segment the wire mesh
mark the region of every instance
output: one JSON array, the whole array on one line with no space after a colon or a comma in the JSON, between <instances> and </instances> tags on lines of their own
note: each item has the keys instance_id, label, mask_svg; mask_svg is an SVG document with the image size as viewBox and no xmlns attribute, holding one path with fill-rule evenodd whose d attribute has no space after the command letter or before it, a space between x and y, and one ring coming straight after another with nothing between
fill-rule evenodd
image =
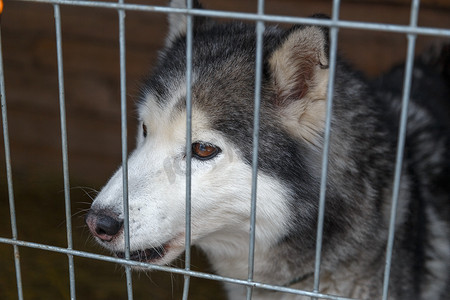
<instances>
[{"instance_id":1,"label":"wire mesh","mask_svg":"<svg viewBox=\"0 0 450 300\"><path fill-rule=\"evenodd\" d=\"M12 235L12 240L17 242L18 236L15 204L14 197L13 182L12 173L10 149L9 135L7 115L7 108L4 76L3 69L3 55L0 55L0 85L1 100L2 120L5 154L6 167L8 191L8 197L10 210L10 214ZM21 270L20 261L20 254L19 250L18 245L14 244L14 257L16 276L16 280L18 295L18 299L21 300L23 299L23 294ZM0 33L0 52L2 52L1 31Z\"/></svg>"},{"instance_id":2,"label":"wire mesh","mask_svg":"<svg viewBox=\"0 0 450 300\"><path fill-rule=\"evenodd\" d=\"M55 4L54 7L55 27L56 31L57 51L58 72L59 94L60 106L61 138L63 162L64 193L65 197L66 223L67 239L68 249L73 249L71 213L70 188L69 175L68 153L67 138L66 113L65 105L64 86L63 65L62 42L61 24L60 9L59 5ZM69 268L70 296L72 300L76 299L75 286L75 279L74 260L73 255L68 254Z\"/></svg>"},{"instance_id":3,"label":"wire mesh","mask_svg":"<svg viewBox=\"0 0 450 300\"><path fill-rule=\"evenodd\" d=\"M2 118L12 234L12 238L0 237L0 243L13 245L18 298L23 299L19 247L27 247L66 254L69 260L70 293L71 299L75 299L75 279L74 256L121 264L126 267L126 276L128 299L133 299L133 291L131 273L132 266L184 275L185 279L182 299L188 299L190 281L190 277L195 277L247 286L247 299L252 299L252 288L258 288L324 299L344 300L349 298L319 293L319 285L323 224L325 207L328 148L331 122L334 75L336 64L337 37L339 28L345 28L391 32L406 34L408 38L408 44L402 100L402 108L399 132L390 223L383 288L383 299L387 299L394 235L395 216L396 216L406 128L408 103L410 93L415 43L417 35L428 35L450 37L450 29L418 27L419 0L413 0L411 7L410 25L400 25L373 23L339 20L340 0L333 1L332 19L328 20L285 16L269 15L264 13L264 1L258 0L257 14L225 11L205 10L193 9L192 0L187 1L187 9L173 8L149 5L127 4L120 0L116 3L112 2L60 0L20 0L26 2L53 4L54 8L57 48L59 93L60 104L64 184L67 230L67 248L18 240L11 166L2 55L0 55L0 73ZM319 25L330 27L330 78L328 87L326 124L323 154L316 251L314 275L314 288L312 292L258 282L253 280L254 259L257 181L259 128L259 116L262 64L262 37L265 22ZM228 18L252 21L256 22L257 36L255 82L255 100L253 144L251 211L249 242L248 278L244 280L190 270L191 258L191 172L190 159L191 155L192 103L191 104L193 16L204 16L220 18ZM140 11L169 14L186 14L187 29L186 58L187 63L186 78L187 93L186 100L187 113L186 118L186 157L186 207L185 268L179 268L142 263L130 260L127 164L127 129L125 43L125 11ZM121 259L77 250L73 250L70 203L69 172L67 149L67 133L65 116L61 21L59 9L61 5L92 7L117 10L119 19L120 71L122 144L123 194L125 241L125 258ZM2 46L0 37L0 52Z\"/></svg>"},{"instance_id":4,"label":"wire mesh","mask_svg":"<svg viewBox=\"0 0 450 300\"><path fill-rule=\"evenodd\" d=\"M408 110L409 98L411 87L413 65L416 36L415 34L408 34L408 40L407 57L403 85L402 105L400 123L398 138L393 192L392 196L391 213L390 218L388 242L386 252L386 258L383 288L383 300L387 300L388 294L389 281L395 232L395 224L398 206L398 200L399 196L401 175L406 133L406 127L408 116ZM413 0L411 8L410 26L416 28L419 10L419 0Z\"/></svg>"},{"instance_id":5,"label":"wire mesh","mask_svg":"<svg viewBox=\"0 0 450 300\"><path fill-rule=\"evenodd\" d=\"M330 52L329 77L327 99L326 120L324 138L324 142L322 158L322 167L320 191L319 206L317 230L315 262L314 271L314 283L313 292L319 292L321 255L323 237L323 231L325 210L326 190L328 167L328 160L329 146L331 127L331 121L333 100L334 80L336 65L338 29L337 27L330 27ZM339 14L340 2L335 0L333 3L333 9L332 20L336 22L338 19Z\"/></svg>"},{"instance_id":6,"label":"wire mesh","mask_svg":"<svg viewBox=\"0 0 450 300\"><path fill-rule=\"evenodd\" d=\"M252 283L254 275L254 266L255 244L256 224L257 190L258 166L259 133L259 128L261 93L262 67L263 38L264 26L265 26L263 21L257 21L256 26L256 45L255 78L254 116L253 133L252 173L251 200L250 231L249 237L248 274L248 281ZM264 1L258 0L258 15L264 15ZM247 300L251 300L253 290L251 286L247 286Z\"/></svg>"},{"instance_id":7,"label":"wire mesh","mask_svg":"<svg viewBox=\"0 0 450 300\"><path fill-rule=\"evenodd\" d=\"M193 25L193 19L192 15L187 15L186 18L187 27L186 38L186 190L185 194L186 200L185 208L186 212L185 223L185 270L189 272L191 263L191 168L192 148L191 149L192 138L192 61ZM185 274L184 279L183 296L183 300L187 300L188 298L190 282L190 275ZM193 9L193 4L192 0L188 0L187 5L188 10Z\"/></svg>"},{"instance_id":8,"label":"wire mesh","mask_svg":"<svg viewBox=\"0 0 450 300\"><path fill-rule=\"evenodd\" d=\"M119 24L119 28L120 74L120 87L121 109L121 130L122 152L122 167L123 189L123 200L124 222L125 255L125 259L130 259L130 239L129 220L128 175L128 163L127 158L128 154L127 143L127 118L126 85L126 62L125 31L125 11L121 9L118 10ZM128 300L132 300L133 298L132 275L130 266L125 267ZM118 0L119 4L123 4L124 0Z\"/></svg>"}]
</instances>

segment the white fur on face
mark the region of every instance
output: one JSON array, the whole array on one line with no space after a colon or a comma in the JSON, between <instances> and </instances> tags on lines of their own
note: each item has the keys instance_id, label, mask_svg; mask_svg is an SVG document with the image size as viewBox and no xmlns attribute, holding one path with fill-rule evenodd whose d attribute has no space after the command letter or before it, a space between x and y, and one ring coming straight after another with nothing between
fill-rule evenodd
<instances>
[{"instance_id":1,"label":"white fur on face","mask_svg":"<svg viewBox=\"0 0 450 300\"><path fill-rule=\"evenodd\" d=\"M145 139L140 128L137 148L130 156L128 162L130 244L131 251L142 250L168 244L166 255L154 263L163 264L169 263L184 251L185 225L186 159L185 154L186 116L185 111L178 111L168 104L164 110L149 98L146 105L140 112L140 118L147 127L148 134ZM250 212L251 184L251 167L244 162L238 148L227 140L221 133L211 130L207 118L203 112L194 109L192 116L192 142L200 141L214 144L223 151L211 160L201 161L192 157L192 187L191 194L192 245L198 244L211 256L235 256L243 268L246 268L248 249L248 239ZM282 232L286 232L287 221L289 217L287 213L287 195L282 194L285 190L280 182L260 172L258 180L257 216L256 235L257 247L266 248L277 242ZM119 169L96 198L92 208L99 210L108 210L116 212L122 219L122 169ZM105 246L113 251L124 251L124 238L116 238Z\"/></svg>"}]
</instances>

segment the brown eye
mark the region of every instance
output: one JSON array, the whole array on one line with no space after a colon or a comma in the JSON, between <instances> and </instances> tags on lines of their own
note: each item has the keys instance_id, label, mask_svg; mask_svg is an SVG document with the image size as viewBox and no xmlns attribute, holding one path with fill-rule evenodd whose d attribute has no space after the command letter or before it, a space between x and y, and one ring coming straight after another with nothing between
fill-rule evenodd
<instances>
[{"instance_id":1,"label":"brown eye","mask_svg":"<svg viewBox=\"0 0 450 300\"><path fill-rule=\"evenodd\" d=\"M143 134L144 139L146 136L147 138L147 128L145 124L142 124Z\"/></svg>"},{"instance_id":2,"label":"brown eye","mask_svg":"<svg viewBox=\"0 0 450 300\"><path fill-rule=\"evenodd\" d=\"M216 156L217 154L221 152L221 149L212 144L200 142L196 142L192 144L192 154L196 159L203 160L207 160L212 158Z\"/></svg>"}]
</instances>

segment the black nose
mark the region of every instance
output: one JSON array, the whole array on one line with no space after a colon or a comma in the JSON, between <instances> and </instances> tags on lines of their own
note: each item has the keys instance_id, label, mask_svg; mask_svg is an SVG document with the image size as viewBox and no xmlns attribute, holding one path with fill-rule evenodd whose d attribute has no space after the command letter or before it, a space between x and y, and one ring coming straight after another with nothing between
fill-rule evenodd
<instances>
[{"instance_id":1,"label":"black nose","mask_svg":"<svg viewBox=\"0 0 450 300\"><path fill-rule=\"evenodd\" d=\"M92 234L100 239L104 241L110 241L120 232L123 225L123 220L117 218L105 213L89 211L89 212L86 216L86 222Z\"/></svg>"}]
</instances>

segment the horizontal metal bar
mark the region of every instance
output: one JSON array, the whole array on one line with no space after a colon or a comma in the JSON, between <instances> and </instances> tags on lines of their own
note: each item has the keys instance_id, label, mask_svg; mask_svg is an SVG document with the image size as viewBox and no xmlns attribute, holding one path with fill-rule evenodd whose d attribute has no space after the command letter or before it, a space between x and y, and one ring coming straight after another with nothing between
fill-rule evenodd
<instances>
[{"instance_id":1,"label":"horizontal metal bar","mask_svg":"<svg viewBox=\"0 0 450 300\"><path fill-rule=\"evenodd\" d=\"M162 6L157 6L133 4L122 4L106 2L88 1L58 0L16 0L18 1L55 4L89 7L105 8L135 11L143 11L159 13L174 13L221 18L230 18L243 20L300 24L317 25L350 29L356 29L376 31L422 35L429 35L450 37L450 29L443 28L423 27L416 27L408 25L401 25L378 23L373 23L354 21L342 21L344 20L335 21L323 19L315 19L303 17L297 17L273 15L260 15L253 13L248 13L199 9L190 10L178 8L173 8Z\"/></svg>"},{"instance_id":2,"label":"horizontal metal bar","mask_svg":"<svg viewBox=\"0 0 450 300\"><path fill-rule=\"evenodd\" d=\"M170 272L176 274L193 276L199 278L229 283L275 291L288 293L323 299L338 300L355 300L357 299L336 296L299 290L291 288L268 284L257 282L250 282L246 280L227 277L201 272L166 266L161 266L148 263L139 262L102 255L76 250L58 247L49 245L30 242L18 240L14 240L9 238L0 237L0 243L32 248L80 257L94 259L107 262L118 263L127 266L132 266L149 269L150 270Z\"/></svg>"}]
</instances>

